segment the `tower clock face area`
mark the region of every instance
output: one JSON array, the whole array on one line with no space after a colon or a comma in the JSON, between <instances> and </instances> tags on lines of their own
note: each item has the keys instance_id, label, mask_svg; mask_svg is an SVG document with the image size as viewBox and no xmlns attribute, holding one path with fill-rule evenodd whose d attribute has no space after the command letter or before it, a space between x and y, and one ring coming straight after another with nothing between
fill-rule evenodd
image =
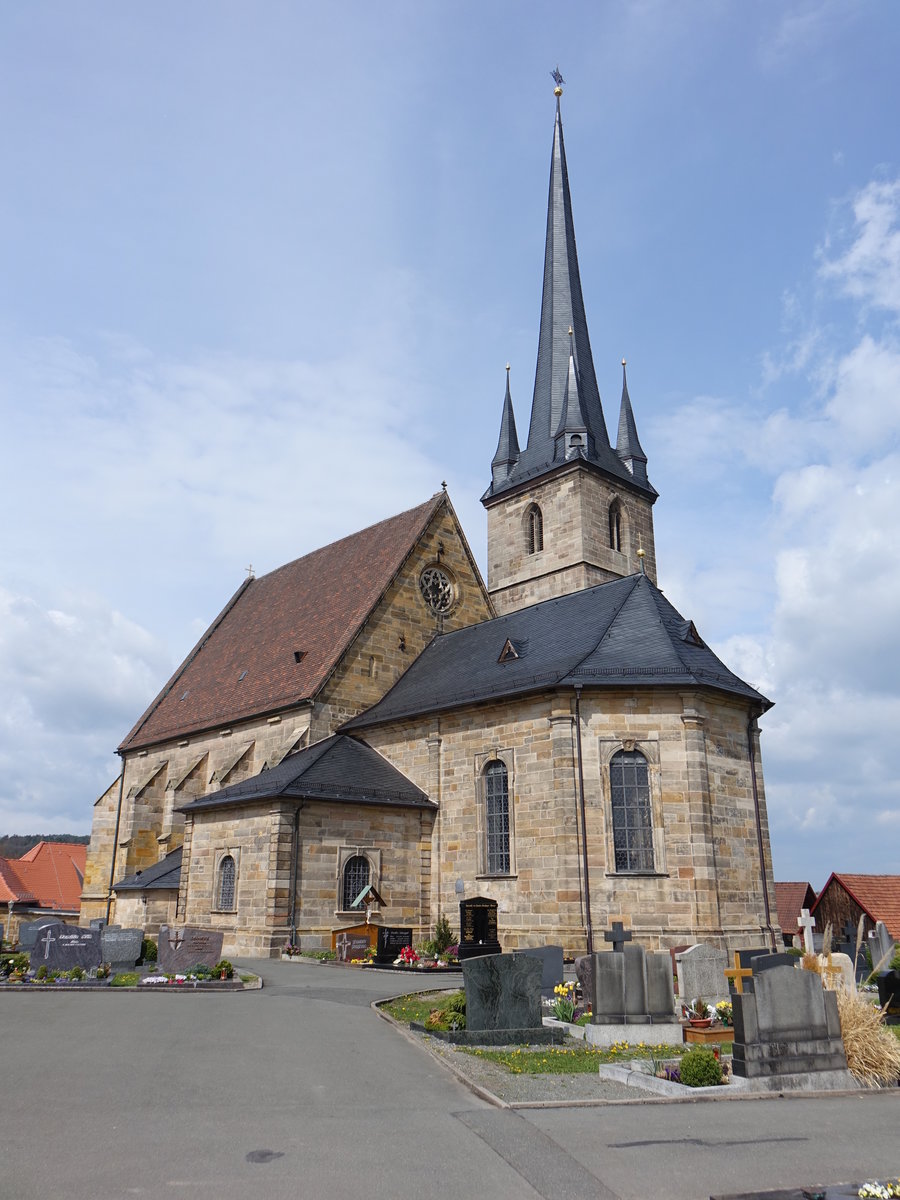
<instances>
[{"instance_id":1,"label":"tower clock face area","mask_svg":"<svg viewBox=\"0 0 900 1200\"><path fill-rule=\"evenodd\" d=\"M419 588L426 605L437 615L447 615L453 607L455 600L455 590L453 582L449 575L438 566L429 566L424 569L419 578Z\"/></svg>"}]
</instances>

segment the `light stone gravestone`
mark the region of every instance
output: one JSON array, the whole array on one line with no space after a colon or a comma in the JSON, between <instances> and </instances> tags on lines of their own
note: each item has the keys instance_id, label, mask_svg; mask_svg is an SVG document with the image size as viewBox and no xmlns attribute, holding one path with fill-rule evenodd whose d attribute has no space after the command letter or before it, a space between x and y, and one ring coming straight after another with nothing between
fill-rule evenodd
<instances>
[{"instance_id":1,"label":"light stone gravestone","mask_svg":"<svg viewBox=\"0 0 900 1200\"><path fill-rule=\"evenodd\" d=\"M827 956L820 956L820 965L823 984L828 990L851 992L855 991L855 976L852 957L840 951Z\"/></svg>"},{"instance_id":2,"label":"light stone gravestone","mask_svg":"<svg viewBox=\"0 0 900 1200\"><path fill-rule=\"evenodd\" d=\"M30 952L30 965L34 971L45 965L48 969L67 970L76 966L88 969L99 966L102 961L99 931L81 928L57 923L46 926L41 930Z\"/></svg>"},{"instance_id":3,"label":"light stone gravestone","mask_svg":"<svg viewBox=\"0 0 900 1200\"><path fill-rule=\"evenodd\" d=\"M721 999L727 998L728 990L724 972L727 964L727 955L725 950L703 944L699 944L675 955L678 981L678 994L680 1002L687 1004L701 997L708 1003L714 1004Z\"/></svg>"},{"instance_id":4,"label":"light stone gravestone","mask_svg":"<svg viewBox=\"0 0 900 1200\"><path fill-rule=\"evenodd\" d=\"M140 959L144 935L142 929L134 928L109 927L99 929L102 961L109 964L113 973L131 971Z\"/></svg>"},{"instance_id":5,"label":"light stone gravestone","mask_svg":"<svg viewBox=\"0 0 900 1200\"><path fill-rule=\"evenodd\" d=\"M542 962L541 995L546 998L553 998L555 986L564 981L564 954L562 945L546 945L544 946L521 948L518 952L538 959Z\"/></svg>"},{"instance_id":6,"label":"light stone gravestone","mask_svg":"<svg viewBox=\"0 0 900 1200\"><path fill-rule=\"evenodd\" d=\"M755 977L755 993L734 996L734 1018L733 1073L747 1079L752 1090L770 1091L855 1088L857 1084L848 1070L841 1034L835 993L824 990L818 974L781 965Z\"/></svg>"},{"instance_id":7,"label":"light stone gravestone","mask_svg":"<svg viewBox=\"0 0 900 1200\"><path fill-rule=\"evenodd\" d=\"M197 965L212 967L221 960L224 936L221 931L184 926L180 927L160 925L158 942L158 969L163 972L174 973L187 972Z\"/></svg>"},{"instance_id":8,"label":"light stone gravestone","mask_svg":"<svg viewBox=\"0 0 900 1200\"><path fill-rule=\"evenodd\" d=\"M889 970L891 960L895 952L896 948L893 938L889 934L884 922L878 921L874 930L869 932L869 947L872 959L872 971L879 971L879 965L882 972Z\"/></svg>"}]
</instances>

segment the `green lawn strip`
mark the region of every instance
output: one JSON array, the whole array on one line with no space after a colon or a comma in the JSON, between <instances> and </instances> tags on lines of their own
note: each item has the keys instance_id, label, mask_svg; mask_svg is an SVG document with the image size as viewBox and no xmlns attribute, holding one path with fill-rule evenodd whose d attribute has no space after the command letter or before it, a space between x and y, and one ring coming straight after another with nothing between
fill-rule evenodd
<instances>
[{"instance_id":1,"label":"green lawn strip","mask_svg":"<svg viewBox=\"0 0 900 1200\"><path fill-rule=\"evenodd\" d=\"M381 1005L382 1009L399 1022L408 1024L414 1021L423 1024L433 1010L441 1007L443 1002L458 989L452 989L448 991L436 992L426 996L415 994L401 996Z\"/></svg>"},{"instance_id":2,"label":"green lawn strip","mask_svg":"<svg viewBox=\"0 0 900 1200\"><path fill-rule=\"evenodd\" d=\"M625 1063L634 1058L672 1059L681 1055L685 1048L681 1046L660 1045L656 1046L637 1045L631 1046L626 1043L619 1043L612 1047L604 1048L587 1045L580 1045L573 1047L546 1047L496 1050L459 1046L459 1050L505 1067L513 1074L567 1074L595 1072L601 1063Z\"/></svg>"}]
</instances>

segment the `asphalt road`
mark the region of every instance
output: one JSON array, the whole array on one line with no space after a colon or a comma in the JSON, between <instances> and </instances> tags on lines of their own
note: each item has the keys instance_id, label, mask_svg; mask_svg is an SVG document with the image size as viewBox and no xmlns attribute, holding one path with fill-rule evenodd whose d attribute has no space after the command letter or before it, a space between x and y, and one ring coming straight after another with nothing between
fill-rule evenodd
<instances>
[{"instance_id":1,"label":"asphalt road","mask_svg":"<svg viewBox=\"0 0 900 1200\"><path fill-rule=\"evenodd\" d=\"M371 1012L371 1000L408 990L406 976L293 963L253 963L267 981L263 991L240 994L0 994L0 1061L4 1095L0 1121L0 1199L5 1200L116 1200L133 1197L293 1200L428 1200L452 1196L483 1200L700 1199L716 1194L897 1175L900 1170L900 1091L844 1097L680 1103L633 1103L585 1107L512 1110L494 1107L479 1098L424 1049Z\"/></svg>"}]
</instances>

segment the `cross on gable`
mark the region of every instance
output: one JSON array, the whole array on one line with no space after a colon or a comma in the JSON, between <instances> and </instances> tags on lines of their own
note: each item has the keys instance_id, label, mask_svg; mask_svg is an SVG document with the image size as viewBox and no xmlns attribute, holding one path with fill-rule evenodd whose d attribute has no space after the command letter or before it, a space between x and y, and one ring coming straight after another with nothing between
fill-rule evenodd
<instances>
[{"instance_id":1,"label":"cross on gable","mask_svg":"<svg viewBox=\"0 0 900 1200\"><path fill-rule=\"evenodd\" d=\"M805 953L811 954L815 953L815 949L813 935L813 931L815 927L815 919L811 917L809 908L802 908L798 925L803 931Z\"/></svg>"},{"instance_id":2,"label":"cross on gable","mask_svg":"<svg viewBox=\"0 0 900 1200\"><path fill-rule=\"evenodd\" d=\"M735 951L733 957L733 968L725 968L724 973L725 977L733 983L736 993L743 996L743 980L751 978L753 973L751 968L743 968L740 964L740 955L738 951Z\"/></svg>"},{"instance_id":3,"label":"cross on gable","mask_svg":"<svg viewBox=\"0 0 900 1200\"><path fill-rule=\"evenodd\" d=\"M612 930L603 932L605 941L612 943L613 951L624 953L624 946L626 942L633 940L633 935L631 931L626 931L621 921L616 921L612 923Z\"/></svg>"}]
</instances>

